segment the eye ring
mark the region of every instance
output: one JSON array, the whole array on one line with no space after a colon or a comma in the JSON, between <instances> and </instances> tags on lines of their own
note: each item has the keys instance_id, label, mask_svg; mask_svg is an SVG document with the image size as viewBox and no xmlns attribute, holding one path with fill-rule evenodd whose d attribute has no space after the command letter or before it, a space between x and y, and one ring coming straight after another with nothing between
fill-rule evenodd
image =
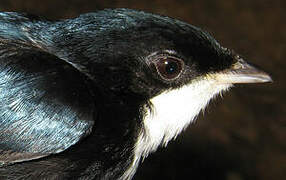
<instances>
[{"instance_id":1,"label":"eye ring","mask_svg":"<svg viewBox=\"0 0 286 180\"><path fill-rule=\"evenodd\" d=\"M165 80L170 81L177 79L181 74L184 68L184 62L180 59L170 56L165 56L163 57L158 57L154 63L157 72L161 78Z\"/></svg>"}]
</instances>

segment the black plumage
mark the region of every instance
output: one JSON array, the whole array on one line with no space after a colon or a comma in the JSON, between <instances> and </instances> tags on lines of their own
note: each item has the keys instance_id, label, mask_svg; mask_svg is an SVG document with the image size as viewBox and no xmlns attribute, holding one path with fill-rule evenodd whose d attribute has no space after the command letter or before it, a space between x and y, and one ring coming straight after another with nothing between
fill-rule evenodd
<instances>
[{"instance_id":1,"label":"black plumage","mask_svg":"<svg viewBox=\"0 0 286 180\"><path fill-rule=\"evenodd\" d=\"M271 80L267 75L258 70L246 65L234 52L223 47L207 33L198 28L183 22L170 18L138 11L125 9L99 11L95 13L84 14L76 18L56 21L51 21L41 18L25 14L11 13L0 13L0 170L0 179L101 179L131 178L133 174L122 176L134 162L134 148L138 140L138 136L146 131L143 120L147 112L145 107L152 108L151 99L165 92L180 88L210 74L225 72L239 62L241 66L231 71L231 74L240 74L252 78L252 82L263 82ZM162 59L171 60L158 63Z\"/></svg>"}]
</instances>

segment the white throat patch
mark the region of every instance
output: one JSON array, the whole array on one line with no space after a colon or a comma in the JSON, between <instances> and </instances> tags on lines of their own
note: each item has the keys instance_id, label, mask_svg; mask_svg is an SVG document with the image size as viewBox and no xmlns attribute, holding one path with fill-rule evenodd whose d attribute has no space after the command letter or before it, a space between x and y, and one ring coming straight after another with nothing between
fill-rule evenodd
<instances>
[{"instance_id":1,"label":"white throat patch","mask_svg":"<svg viewBox=\"0 0 286 180\"><path fill-rule=\"evenodd\" d=\"M231 84L219 84L215 78L206 78L195 81L180 88L161 93L157 96L153 97L150 101L152 104L152 111L146 106L146 113L143 120L143 128L139 135L136 143L134 149L135 156L132 164L128 170L123 175L120 179L131 179L135 173L141 158L141 157L145 158L149 153L153 152L161 145L166 146L169 141L174 138L193 121L200 112L202 110L206 107L209 101L216 95L232 86Z\"/></svg>"}]
</instances>

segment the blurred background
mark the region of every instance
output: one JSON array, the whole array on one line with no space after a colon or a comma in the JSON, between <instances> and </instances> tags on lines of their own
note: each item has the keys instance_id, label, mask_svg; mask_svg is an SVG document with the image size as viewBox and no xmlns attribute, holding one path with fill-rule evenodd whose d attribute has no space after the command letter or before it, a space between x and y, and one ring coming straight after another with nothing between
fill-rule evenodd
<instances>
[{"instance_id":1,"label":"blurred background","mask_svg":"<svg viewBox=\"0 0 286 180\"><path fill-rule=\"evenodd\" d=\"M75 17L81 13L92 12L106 8L112 8L123 7L143 10L173 17L203 28L212 34L223 46L231 48L243 55L245 59L259 65L273 76L274 83L270 84L244 85L239 85L224 95L223 100L219 98L211 103L206 112L193 124L173 142L169 143L168 148L162 148L157 152L149 156L139 168L134 180L155 179L189 179L202 180L206 179L233 180L279 180L286 179L286 96L285 72L286 66L285 58L286 54L286 1L274 0L218 0L214 1L208 0L147 0L141 1L133 0L43 0L0 0L0 11L10 11L27 12L47 17L53 19Z\"/></svg>"}]
</instances>

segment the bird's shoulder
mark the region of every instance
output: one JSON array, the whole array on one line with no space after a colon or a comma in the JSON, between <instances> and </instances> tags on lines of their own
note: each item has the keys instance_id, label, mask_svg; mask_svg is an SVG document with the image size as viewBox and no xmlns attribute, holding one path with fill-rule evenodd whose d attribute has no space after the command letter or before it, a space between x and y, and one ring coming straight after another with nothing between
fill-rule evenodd
<instances>
[{"instance_id":1,"label":"bird's shoulder","mask_svg":"<svg viewBox=\"0 0 286 180\"><path fill-rule=\"evenodd\" d=\"M88 84L89 79L83 74L71 65L54 55L44 51L39 47L33 46L30 42L21 40L16 40L9 37L1 36L0 41L0 142L0 164L2 165L35 159L64 151L91 133L94 122L95 107L93 97Z\"/></svg>"}]
</instances>

